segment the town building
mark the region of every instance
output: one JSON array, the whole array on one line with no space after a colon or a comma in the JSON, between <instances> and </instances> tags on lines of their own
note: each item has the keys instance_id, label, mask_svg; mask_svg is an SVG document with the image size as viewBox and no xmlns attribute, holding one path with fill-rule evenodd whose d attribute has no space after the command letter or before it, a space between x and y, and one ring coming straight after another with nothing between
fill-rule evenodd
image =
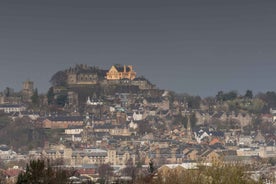
<instances>
[{"instance_id":1,"label":"town building","mask_svg":"<svg viewBox=\"0 0 276 184\"><path fill-rule=\"evenodd\" d=\"M82 116L57 116L55 117L47 117L47 118L43 120L42 125L43 123L43 128L56 129L65 129L69 127L76 126L82 126L83 124L84 117Z\"/></svg>"},{"instance_id":2,"label":"town building","mask_svg":"<svg viewBox=\"0 0 276 184\"><path fill-rule=\"evenodd\" d=\"M130 64L129 66L123 65L125 66L117 65L113 65L106 74L106 79L111 80L117 80L124 79L124 78L132 80L136 78L136 72L134 72L133 68Z\"/></svg>"},{"instance_id":3,"label":"town building","mask_svg":"<svg viewBox=\"0 0 276 184\"><path fill-rule=\"evenodd\" d=\"M72 68L70 68L64 72L67 78L67 84L72 85L93 85L98 83L100 81L98 80L104 79L104 77L107 71L106 70L102 70L96 67L90 67L86 65L80 64L81 65L76 65L76 67Z\"/></svg>"},{"instance_id":4,"label":"town building","mask_svg":"<svg viewBox=\"0 0 276 184\"><path fill-rule=\"evenodd\" d=\"M6 113L21 112L26 110L26 107L24 105L14 104L0 104L0 111L4 111L2 112Z\"/></svg>"}]
</instances>

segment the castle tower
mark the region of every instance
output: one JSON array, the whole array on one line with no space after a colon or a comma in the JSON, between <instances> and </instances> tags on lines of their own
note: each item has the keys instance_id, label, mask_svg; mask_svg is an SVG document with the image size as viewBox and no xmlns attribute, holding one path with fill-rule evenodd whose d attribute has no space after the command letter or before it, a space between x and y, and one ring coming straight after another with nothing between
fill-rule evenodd
<instances>
[{"instance_id":1,"label":"castle tower","mask_svg":"<svg viewBox=\"0 0 276 184\"><path fill-rule=\"evenodd\" d=\"M34 91L34 85L33 81L32 81L26 80L28 81L23 82L23 87L22 91L23 101L31 102L31 96L33 95Z\"/></svg>"},{"instance_id":2,"label":"castle tower","mask_svg":"<svg viewBox=\"0 0 276 184\"><path fill-rule=\"evenodd\" d=\"M34 83L32 81L26 80L28 81L23 82L23 92L24 90L29 91L33 91L34 89Z\"/></svg>"}]
</instances>

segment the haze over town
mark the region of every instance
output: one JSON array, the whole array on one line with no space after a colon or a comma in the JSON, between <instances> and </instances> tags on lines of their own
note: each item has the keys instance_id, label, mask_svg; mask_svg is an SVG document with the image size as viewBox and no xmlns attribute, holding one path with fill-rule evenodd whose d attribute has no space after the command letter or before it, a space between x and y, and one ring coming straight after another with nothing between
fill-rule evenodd
<instances>
[{"instance_id":1,"label":"haze over town","mask_svg":"<svg viewBox=\"0 0 276 184\"><path fill-rule=\"evenodd\" d=\"M229 1L215 0L170 0L108 1L74 0L23 0L19 1L0 1L0 184L24 184L28 183L75 184L110 183L139 184L145 183L158 184L189 184L210 183L233 184L261 184L276 183L276 51L276 10L276 1L268 0L233 0Z\"/></svg>"}]
</instances>

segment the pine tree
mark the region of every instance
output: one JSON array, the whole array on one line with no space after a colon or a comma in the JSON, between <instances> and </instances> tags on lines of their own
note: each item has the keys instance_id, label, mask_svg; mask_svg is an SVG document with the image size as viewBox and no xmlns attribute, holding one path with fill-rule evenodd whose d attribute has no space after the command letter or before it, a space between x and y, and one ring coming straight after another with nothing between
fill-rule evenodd
<instances>
[{"instance_id":1,"label":"pine tree","mask_svg":"<svg viewBox=\"0 0 276 184\"><path fill-rule=\"evenodd\" d=\"M34 91L33 95L31 97L32 103L34 106L38 106L39 104L39 99L37 87Z\"/></svg>"},{"instance_id":2,"label":"pine tree","mask_svg":"<svg viewBox=\"0 0 276 184\"><path fill-rule=\"evenodd\" d=\"M28 165L27 163L26 170L24 173L19 174L18 179L16 184L65 184L67 183L67 179L72 174L66 170L60 169L54 169L51 165L50 161L48 159L47 161L38 159L39 160L31 160Z\"/></svg>"},{"instance_id":3,"label":"pine tree","mask_svg":"<svg viewBox=\"0 0 276 184\"><path fill-rule=\"evenodd\" d=\"M155 170L153 160L150 160L149 165L149 170L150 174L153 174Z\"/></svg>"}]
</instances>

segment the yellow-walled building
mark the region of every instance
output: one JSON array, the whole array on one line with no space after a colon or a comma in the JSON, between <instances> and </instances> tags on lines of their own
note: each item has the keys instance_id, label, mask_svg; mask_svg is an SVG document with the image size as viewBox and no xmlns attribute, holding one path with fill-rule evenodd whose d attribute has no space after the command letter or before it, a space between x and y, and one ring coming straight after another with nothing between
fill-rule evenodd
<instances>
[{"instance_id":1,"label":"yellow-walled building","mask_svg":"<svg viewBox=\"0 0 276 184\"><path fill-rule=\"evenodd\" d=\"M122 66L118 65L113 65L107 73L106 75L106 79L111 80L117 80L126 78L132 80L136 77L136 72L134 72L133 67L131 65L127 66L126 65Z\"/></svg>"}]
</instances>

